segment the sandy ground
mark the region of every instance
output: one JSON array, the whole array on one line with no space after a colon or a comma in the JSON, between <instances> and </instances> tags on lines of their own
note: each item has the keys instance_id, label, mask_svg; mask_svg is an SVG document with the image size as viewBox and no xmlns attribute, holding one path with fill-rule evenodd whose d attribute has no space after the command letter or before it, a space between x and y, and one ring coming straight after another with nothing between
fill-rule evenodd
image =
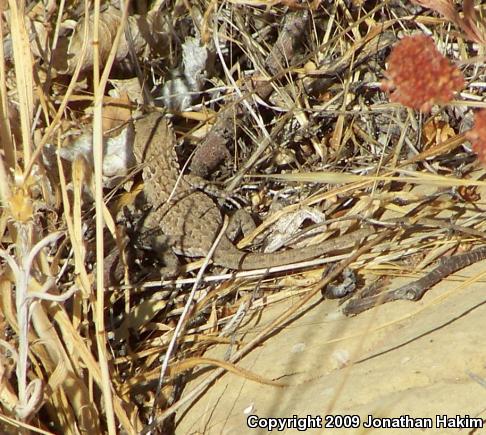
<instances>
[{"instance_id":1,"label":"sandy ground","mask_svg":"<svg viewBox=\"0 0 486 435\"><path fill-rule=\"evenodd\" d=\"M466 433L485 434L486 429L437 428L436 415L445 415L452 419L455 415L486 418L486 295L484 278L478 277L486 268L484 260L461 271L434 287L418 302L394 302L348 319L341 313L337 301L322 301L239 362L240 366L266 378L288 383L284 388L262 385L228 373L219 379L197 403L178 416L177 434L202 433L208 434L269 433L266 429L249 429L246 419L251 415L261 417L322 417L324 423L327 416L359 416L358 427L350 428L309 430L310 433L408 433L410 429L365 429L364 424L370 415L375 418L408 415L413 418L432 418L433 428L415 429L415 433ZM284 302L264 309L260 320L247 327L248 333L240 338L246 341L267 322L285 309ZM228 346L221 346L206 356L223 358ZM286 429L282 433L288 434L299 433L298 429ZM200 377L187 387L186 392L201 381ZM356 418L344 421L349 424L356 423ZM408 280L396 279L395 286ZM476 277L476 282L467 282L469 277ZM296 303L288 299L285 304ZM335 423L344 422L334 418Z\"/></svg>"}]
</instances>

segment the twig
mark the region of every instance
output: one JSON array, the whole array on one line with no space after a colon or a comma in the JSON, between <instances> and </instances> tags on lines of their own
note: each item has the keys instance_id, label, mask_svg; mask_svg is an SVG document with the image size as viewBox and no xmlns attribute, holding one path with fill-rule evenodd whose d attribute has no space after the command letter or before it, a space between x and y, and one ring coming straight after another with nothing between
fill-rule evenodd
<instances>
[{"instance_id":1,"label":"twig","mask_svg":"<svg viewBox=\"0 0 486 435\"><path fill-rule=\"evenodd\" d=\"M472 251L452 256L446 260L442 260L441 264L423 277L413 282L392 290L386 291L379 294L364 298L351 300L345 307L343 311L346 315L351 315L360 313L378 305L397 300L407 300L416 301L422 298L426 291L450 275L466 267L482 260L486 259L486 245Z\"/></svg>"}]
</instances>

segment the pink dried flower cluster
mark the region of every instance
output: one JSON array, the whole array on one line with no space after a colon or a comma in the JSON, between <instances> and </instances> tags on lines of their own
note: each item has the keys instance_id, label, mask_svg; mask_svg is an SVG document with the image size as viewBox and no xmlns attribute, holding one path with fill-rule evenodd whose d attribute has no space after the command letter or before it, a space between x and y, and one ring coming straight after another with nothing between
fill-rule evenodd
<instances>
[{"instance_id":1,"label":"pink dried flower cluster","mask_svg":"<svg viewBox=\"0 0 486 435\"><path fill-rule=\"evenodd\" d=\"M465 84L462 72L438 51L431 37L424 35L406 36L395 45L388 59L388 68L385 74L387 79L382 84L382 88L390 93L390 101L399 103L407 107L425 112L429 111L434 104L444 104L449 102L453 97L454 92L461 90Z\"/></svg>"},{"instance_id":2,"label":"pink dried flower cluster","mask_svg":"<svg viewBox=\"0 0 486 435\"><path fill-rule=\"evenodd\" d=\"M466 133L466 138L471 142L473 151L477 154L478 158L484 166L486 163L486 109L483 109L476 112L474 116L474 127Z\"/></svg>"}]
</instances>

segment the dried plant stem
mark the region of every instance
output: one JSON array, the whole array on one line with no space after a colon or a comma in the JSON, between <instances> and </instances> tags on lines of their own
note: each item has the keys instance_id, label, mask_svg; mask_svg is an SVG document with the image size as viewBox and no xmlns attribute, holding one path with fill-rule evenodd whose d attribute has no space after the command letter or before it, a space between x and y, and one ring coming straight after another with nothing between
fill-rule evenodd
<instances>
[{"instance_id":1,"label":"dried plant stem","mask_svg":"<svg viewBox=\"0 0 486 435\"><path fill-rule=\"evenodd\" d=\"M11 134L11 128L8 116L8 99L6 81L7 73L5 67L4 43L5 43L3 36L6 33L3 26L3 7L6 6L2 3L0 6L0 86L0 132L3 150L5 154L5 158L7 167L13 167L15 163L15 159ZM2 160L0 183L0 198L5 201L10 196L8 184L6 176L6 172Z\"/></svg>"},{"instance_id":2,"label":"dried plant stem","mask_svg":"<svg viewBox=\"0 0 486 435\"><path fill-rule=\"evenodd\" d=\"M25 180L28 177L37 158L40 154L43 148L50 138L51 135L58 126L70 99L70 97L74 90L83 64L83 60L87 49L88 34L89 26L88 27L89 20L88 18L89 4L88 0L85 0L85 12L83 34L83 43L81 49L81 54L77 63L68 87L64 95L59 108L54 118L48 127L32 156L28 162L23 175Z\"/></svg>"},{"instance_id":3,"label":"dried plant stem","mask_svg":"<svg viewBox=\"0 0 486 435\"><path fill-rule=\"evenodd\" d=\"M31 302L34 297L44 299L51 297L43 294L52 284L52 280L47 280L40 292L29 294L28 290L31 268L35 257L43 247L53 242L59 237L61 233L51 233L30 249L33 229L32 223L18 223L17 228L17 250L16 255L18 259L17 263L12 256L4 251L0 251L0 256L6 260L15 277L16 289L16 306L19 341L18 360L16 368L17 376L19 401L16 407L16 412L20 419L25 420L34 412L42 399L42 395L39 389L42 385L34 380L28 385L27 378L27 366L29 345L28 340L28 335L30 315L29 311ZM59 296L60 300L65 300L68 296Z\"/></svg>"},{"instance_id":4,"label":"dried plant stem","mask_svg":"<svg viewBox=\"0 0 486 435\"><path fill-rule=\"evenodd\" d=\"M29 162L31 157L31 137L31 124L33 120L33 112L34 108L33 97L33 61L30 48L29 38L26 31L24 18L25 18L24 2L18 2L13 0L9 0L8 4L11 12L11 24L10 28L12 35L13 48L15 61L14 65L19 97L19 108L21 123L22 143L25 162Z\"/></svg>"},{"instance_id":5,"label":"dried plant stem","mask_svg":"<svg viewBox=\"0 0 486 435\"><path fill-rule=\"evenodd\" d=\"M101 78L99 74L100 69L99 60L99 33L100 11L100 0L95 0L94 7L93 46L93 81L94 85L93 124L93 151L95 174L96 238L96 258L97 262L96 273L96 280L97 288L95 317L96 337L99 361L101 372L102 389L108 430L109 434L116 435L116 430L111 382L106 350L106 339L104 323L104 255L103 232L104 227L103 210L104 205L103 196L102 170L103 164L103 137L102 124L103 96L108 78L127 19L129 2L125 2L122 18ZM121 416L121 412L117 414L121 420L125 420L124 425L127 429L126 424L128 420L125 415Z\"/></svg>"},{"instance_id":6,"label":"dried plant stem","mask_svg":"<svg viewBox=\"0 0 486 435\"><path fill-rule=\"evenodd\" d=\"M222 237L225 233L228 225L228 219L225 218L223 225L207 256L205 257L204 262L198 273L190 294L186 302L182 313L175 328L162 364L157 387L151 419L150 423L154 421L157 398L161 391L165 374L167 370L170 357L175 349L177 340L185 324L186 318L192 305L193 300L196 292L202 279L206 269L209 264L210 260Z\"/></svg>"},{"instance_id":7,"label":"dried plant stem","mask_svg":"<svg viewBox=\"0 0 486 435\"><path fill-rule=\"evenodd\" d=\"M102 121L102 98L104 89L101 85L99 78L99 36L100 0L95 0L94 5L93 48L93 81L94 85L93 130L93 152L95 175L96 235L96 258L97 262L96 273L96 282L97 288L95 318L96 338L98 353L98 362L100 367L103 399L108 430L109 435L116 435L116 427L114 414L110 376L106 352L106 343L104 323L104 278L103 274L104 258L103 230L104 226L102 207L103 200L102 179L103 140Z\"/></svg>"},{"instance_id":8,"label":"dried plant stem","mask_svg":"<svg viewBox=\"0 0 486 435\"><path fill-rule=\"evenodd\" d=\"M23 414L27 404L26 392L27 388L27 368L28 346L28 314L29 308L27 302L28 280L30 271L26 270L22 267L14 267L14 264L9 264L11 268L15 271L16 281L16 303L17 321L19 329L19 346L18 351L19 357L17 367L18 394L19 400L17 407L17 414ZM30 244L31 233L32 227L20 224L18 228L17 240L18 258L26 258L28 254L28 248Z\"/></svg>"}]
</instances>

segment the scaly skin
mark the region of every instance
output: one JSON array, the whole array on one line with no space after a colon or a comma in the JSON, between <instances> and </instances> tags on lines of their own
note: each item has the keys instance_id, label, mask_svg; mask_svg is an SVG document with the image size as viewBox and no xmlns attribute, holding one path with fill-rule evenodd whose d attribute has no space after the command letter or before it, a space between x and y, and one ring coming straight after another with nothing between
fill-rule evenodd
<instances>
[{"instance_id":1,"label":"scaly skin","mask_svg":"<svg viewBox=\"0 0 486 435\"><path fill-rule=\"evenodd\" d=\"M144 191L146 199L152 207L143 225L150 231L161 231L166 236L175 253L189 257L203 257L207 255L222 226L222 218L219 208L208 195L194 189L186 176L180 176L180 170L174 148L175 140L173 132L165 119L157 113L153 113L137 121L135 128L134 154L138 164L143 166ZM250 253L237 249L225 234L223 235L213 255L213 263L236 270L247 270L274 267L312 259L331 252L347 248L375 232L373 229L361 229L352 233L337 237L319 244L306 247L273 253Z\"/></svg>"}]
</instances>

